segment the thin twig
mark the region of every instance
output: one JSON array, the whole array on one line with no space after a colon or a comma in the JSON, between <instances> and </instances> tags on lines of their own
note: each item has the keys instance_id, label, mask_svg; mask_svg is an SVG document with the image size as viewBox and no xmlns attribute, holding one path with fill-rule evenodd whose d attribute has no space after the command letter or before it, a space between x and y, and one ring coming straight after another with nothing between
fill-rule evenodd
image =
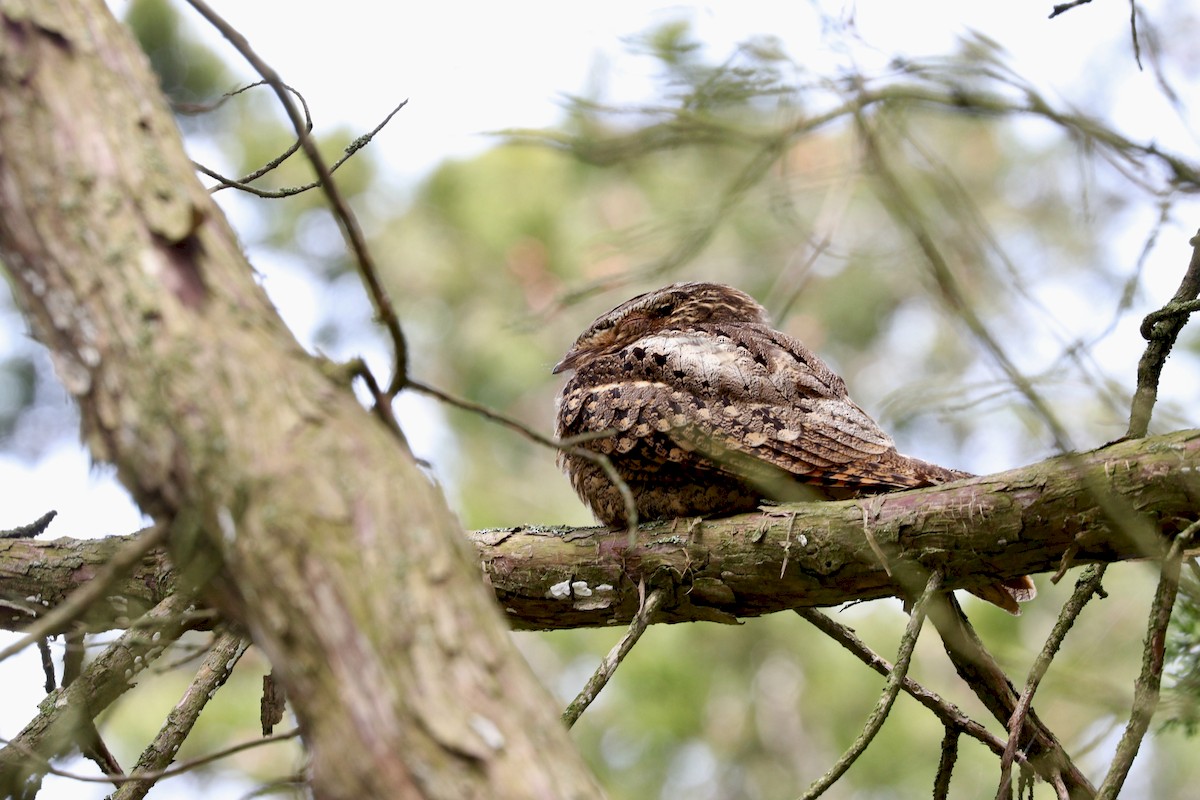
<instances>
[{"instance_id":1,"label":"thin twig","mask_svg":"<svg viewBox=\"0 0 1200 800\"><path fill-rule=\"evenodd\" d=\"M1064 605L1056 623L1046 640L1039 655L1030 669L1025 686L1014 712L1008 723L1009 737L1000 765L1001 777L996 796L997 800L1003 800L1011 796L1011 768L1015 759L1033 696L1065 637L1084 607L1099 590L1105 570L1104 565L1091 565L1084 570L1077 582L1073 594Z\"/></svg>"},{"instance_id":2,"label":"thin twig","mask_svg":"<svg viewBox=\"0 0 1200 800\"><path fill-rule=\"evenodd\" d=\"M253 739L233 745L193 759L182 761L174 767L155 772L138 775L111 775L99 777L72 772L58 768L39 754L16 740L6 740L0 737L0 744L14 747L29 757L41 761L41 768L44 773L86 783L121 783L155 781L183 774L199 767L247 750L300 737L299 727L270 736Z\"/></svg>"},{"instance_id":3,"label":"thin twig","mask_svg":"<svg viewBox=\"0 0 1200 800\"><path fill-rule=\"evenodd\" d=\"M905 677L902 683L904 691L932 712L946 727L959 730L983 744L998 756L1004 752L1004 741L995 736L982 725L974 721L953 704L909 677ZM850 629L815 608L795 608L795 612L845 648L870 668L885 677L891 674L893 665L877 654Z\"/></svg>"},{"instance_id":4,"label":"thin twig","mask_svg":"<svg viewBox=\"0 0 1200 800\"><path fill-rule=\"evenodd\" d=\"M221 183L210 190L211 194L229 187L236 187L248 192L257 194L260 190L247 184L277 168L301 148L301 141L297 138L285 151L257 169L239 179L230 179L212 170L197 162L192 162L198 170ZM311 133L313 127L312 116L306 100L301 93L284 83L284 88L296 96L302 107L305 123L305 130ZM265 80L256 82L227 93L216 102L203 110L212 110L220 106L227 100L252 88L269 84Z\"/></svg>"},{"instance_id":5,"label":"thin twig","mask_svg":"<svg viewBox=\"0 0 1200 800\"><path fill-rule=\"evenodd\" d=\"M925 619L926 607L939 588L943 577L940 573L934 572L930 576L923 592L914 605L905 631L902 637L895 667L891 670L880 698L856 740L829 770L812 784L803 796L801 800L813 800L821 795L841 777L865 750L883 725L900 690L908 670L920 631Z\"/></svg>"},{"instance_id":6,"label":"thin twig","mask_svg":"<svg viewBox=\"0 0 1200 800\"><path fill-rule=\"evenodd\" d=\"M23 632L23 636L0 651L0 661L7 659L39 639L62 630L91 606L105 596L112 585L136 564L148 552L159 544L165 538L166 526L158 524L131 541L114 554L111 560L102 567L91 580L77 589L59 605L29 625Z\"/></svg>"},{"instance_id":7,"label":"thin twig","mask_svg":"<svg viewBox=\"0 0 1200 800\"><path fill-rule=\"evenodd\" d=\"M1193 537L1200 533L1200 521L1193 523L1176 537L1162 562L1159 582L1152 605L1143 655L1142 669L1136 682L1131 714L1109 770L1097 791L1097 800L1115 800L1122 787L1142 742L1158 704L1162 671L1165 658L1165 639L1178 589L1183 553Z\"/></svg>"},{"instance_id":8,"label":"thin twig","mask_svg":"<svg viewBox=\"0 0 1200 800\"><path fill-rule=\"evenodd\" d=\"M31 538L38 536L46 530L52 521L57 516L57 511L51 510L44 514L33 522L7 530L0 530L0 539Z\"/></svg>"},{"instance_id":9,"label":"thin twig","mask_svg":"<svg viewBox=\"0 0 1200 800\"><path fill-rule=\"evenodd\" d=\"M1052 19L1076 7L1092 2L1092 0L1072 0L1069 2L1061 3L1054 5L1049 18Z\"/></svg>"},{"instance_id":10,"label":"thin twig","mask_svg":"<svg viewBox=\"0 0 1200 800\"><path fill-rule=\"evenodd\" d=\"M946 800L949 796L949 788L954 765L957 759L959 742L961 730L948 724L945 728L940 750L941 751L932 796L934 800Z\"/></svg>"},{"instance_id":11,"label":"thin twig","mask_svg":"<svg viewBox=\"0 0 1200 800\"><path fill-rule=\"evenodd\" d=\"M1131 36L1134 50L1135 58L1139 71L1143 71L1143 67L1141 57L1141 51L1137 25L1137 4L1136 0L1130 0L1130 20Z\"/></svg>"},{"instance_id":12,"label":"thin twig","mask_svg":"<svg viewBox=\"0 0 1200 800\"><path fill-rule=\"evenodd\" d=\"M298 138L287 150L258 169L238 179L228 178L201 164L193 162L194 166L204 174L218 181L218 184L210 189L210 193L215 193L227 188L235 188L264 199L279 199L293 196L320 186L320 181L316 180L305 184L273 190L264 189L251 185L251 182L277 168L301 147ZM409 101L404 100L389 112L379 124L366 133L356 138L344 148L343 153L329 168L330 175L334 173L376 136ZM312 127L311 118L303 96L289 86L284 87L295 94L303 106L307 130L311 133ZM253 85L260 85L265 82L260 82Z\"/></svg>"},{"instance_id":13,"label":"thin twig","mask_svg":"<svg viewBox=\"0 0 1200 800\"><path fill-rule=\"evenodd\" d=\"M1189 242L1193 249L1189 265L1177 291L1169 303L1161 309L1148 315L1142 326L1142 335L1149 341L1137 367L1137 386L1132 403L1127 438L1140 438L1146 436L1155 403L1162 370L1179 334L1187 321L1190 311L1196 310L1192 305L1200 293L1200 231Z\"/></svg>"},{"instance_id":14,"label":"thin twig","mask_svg":"<svg viewBox=\"0 0 1200 800\"><path fill-rule=\"evenodd\" d=\"M407 379L407 357L405 339L392 303L382 285L374 260L357 219L332 178L330 171L312 138L305 129L305 121L293 103L279 74L255 52L246 38L202 0L188 0L189 4L216 28L271 86L291 121L298 138L315 171L345 238L356 259L360 275L366 286L378 319L388 332L394 348L393 374L386 395L393 398L403 387Z\"/></svg>"},{"instance_id":15,"label":"thin twig","mask_svg":"<svg viewBox=\"0 0 1200 800\"><path fill-rule=\"evenodd\" d=\"M958 673L998 721L1005 725L1012 718L1019 698L1012 683L980 639L952 595L936 597L928 615L941 635L944 647ZM1028 763L1041 778L1051 783L1059 781L1072 799L1092 798L1095 791L1086 777L1071 760L1056 738L1031 709L1028 713L1027 727L1029 743L1025 753Z\"/></svg>"},{"instance_id":16,"label":"thin twig","mask_svg":"<svg viewBox=\"0 0 1200 800\"><path fill-rule=\"evenodd\" d=\"M637 535L638 517L635 500L629 487L606 455L580 446L584 442L607 437L613 435L610 431L590 432L582 436L561 440L543 435L516 420L499 413L487 407L453 395L410 378L405 388L427 395L447 404L475 414L506 427L541 445L589 460L598 465L621 495L626 515L626 529L632 542Z\"/></svg>"},{"instance_id":17,"label":"thin twig","mask_svg":"<svg viewBox=\"0 0 1200 800\"><path fill-rule=\"evenodd\" d=\"M191 732L203 708L228 678L237 662L250 644L249 640L237 632L228 630L218 634L182 698L170 712L155 739L146 747L134 768L111 797L111 800L139 800L149 792L157 778L147 777L156 774L160 777L174 759L181 745Z\"/></svg>"},{"instance_id":18,"label":"thin twig","mask_svg":"<svg viewBox=\"0 0 1200 800\"><path fill-rule=\"evenodd\" d=\"M653 616L666 598L666 592L662 589L654 589L647 597L626 632L605 657L573 701L567 706L562 715L562 719L568 728L572 727L581 715L594 700L610 679L620 664L648 627Z\"/></svg>"}]
</instances>

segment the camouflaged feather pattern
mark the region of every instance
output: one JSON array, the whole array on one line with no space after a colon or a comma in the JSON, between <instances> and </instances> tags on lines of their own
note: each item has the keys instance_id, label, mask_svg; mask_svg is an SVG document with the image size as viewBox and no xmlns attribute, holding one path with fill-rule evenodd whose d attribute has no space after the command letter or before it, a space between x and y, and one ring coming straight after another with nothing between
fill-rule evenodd
<instances>
[{"instance_id":1,"label":"camouflaged feather pattern","mask_svg":"<svg viewBox=\"0 0 1200 800\"><path fill-rule=\"evenodd\" d=\"M594 353L580 359L559 400L557 434L563 438L612 429L616 434L585 445L608 456L633 493L642 519L733 513L753 509L763 499L830 498L930 485L967 475L898 454L890 437L847 395L843 380L800 342L759 322L692 322L686 330L674 327L668 317L661 327L609 352ZM622 525L625 511L619 493L595 462L566 454L559 459L580 496L605 524Z\"/></svg>"}]
</instances>

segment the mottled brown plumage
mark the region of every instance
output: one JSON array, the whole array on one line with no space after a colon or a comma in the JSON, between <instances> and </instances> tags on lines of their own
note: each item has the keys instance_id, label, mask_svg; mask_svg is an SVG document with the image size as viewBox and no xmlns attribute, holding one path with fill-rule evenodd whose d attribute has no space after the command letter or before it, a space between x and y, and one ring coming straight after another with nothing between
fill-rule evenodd
<instances>
[{"instance_id":1,"label":"mottled brown plumage","mask_svg":"<svg viewBox=\"0 0 1200 800\"><path fill-rule=\"evenodd\" d=\"M552 371L575 370L559 397L557 431L560 439L611 430L615 434L586 442L588 448L607 455L632 493L641 520L707 515L718 516L754 510L763 500L836 499L938 484L970 475L899 454L891 438L848 396L844 382L799 341L771 328L763 308L745 293L722 284L678 283L635 297L596 319ZM595 462L565 453L559 459L575 490L604 524L624 525L626 513L620 493ZM983 589L979 595L1015 613L1016 601L1033 597L1033 585L1027 578Z\"/></svg>"}]
</instances>

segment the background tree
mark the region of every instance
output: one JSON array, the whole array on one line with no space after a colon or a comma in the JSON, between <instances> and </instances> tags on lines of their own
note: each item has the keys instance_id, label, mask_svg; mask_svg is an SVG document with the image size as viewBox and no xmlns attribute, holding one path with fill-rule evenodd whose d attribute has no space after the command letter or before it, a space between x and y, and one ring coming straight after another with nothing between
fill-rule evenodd
<instances>
[{"instance_id":1,"label":"background tree","mask_svg":"<svg viewBox=\"0 0 1200 800\"><path fill-rule=\"evenodd\" d=\"M862 404L881 416L910 452L983 473L1053 453L1052 418L1077 446L1097 445L1124 432L1133 365L1109 356L1109 342L1135 338L1133 304L1166 300L1137 296L1144 274L1135 247L1113 248L1107 231L1146 233L1146 253L1173 236L1176 246L1196 227L1175 205L1193 180L1183 168L1083 117L1069 117L1007 70L1002 55L982 37L964 43L961 55L930 63L900 63L889 76L829 79L807 73L765 39L711 59L680 25L646 35L641 47L662 65L662 101L618 116L592 97L575 102L559 132L513 132L516 144L440 170L423 185L403 218L373 220L382 273L413 341L413 373L546 430L554 385L543 373L587 320L634 291L684 275L734 282L765 301L780 323L835 362ZM794 796L852 740L879 688L869 672L851 670L841 650L788 618L768 618L737 629L709 626L655 627L639 644L598 707L582 718L576 737L614 795L636 797L706 790L713 796ZM456 454L436 464L469 527L544 521L587 522L545 452L460 411L450 411ZM1063 739L1077 745L1124 721L1139 652L1111 644L1140 640L1146 613L1134 603L1109 604L1081 620L1038 693L1038 709ZM929 785L940 724L904 700L840 789ZM583 631L517 639L552 685L568 696L614 634ZM972 610L983 635L1017 676L1023 674L1060 604L1042 581L1043 599L1016 622ZM260 241L281 249L323 224L314 192L262 213ZM994 333L1053 417L1031 404L959 318L967 310ZM1154 794L1168 796L1191 779L1171 748L1187 745L1172 732L1141 757L1173 768L1148 771ZM848 611L861 635L888 653L904 621L896 605ZM244 147L244 171L267 160L263 100L242 96L227 105L257 137ZM964 746L953 785L964 794L993 790L995 758ZM920 681L949 691L955 681L933 643L923 640L914 664ZM1107 576L1109 593L1148 602L1150 570L1133 567ZM935 240L966 303L956 307L914 232ZM329 350L346 345L361 328L338 307L321 340ZM1195 422L1186 404L1166 405L1155 418L1164 430ZM320 264L334 297L345 297L347 260ZM1099 774L1110 759L1109 744L1080 763ZM979 719L987 717L965 693L955 699ZM293 186L299 176L276 171L265 180ZM142 716L145 696L126 701L127 715ZM1007 120L1031 112L1041 129ZM1167 376L1195 372L1182 358ZM129 733L135 755L147 737ZM370 191L370 177L348 187ZM1175 257L1175 281L1187 257ZM1156 52L1170 56L1169 37Z\"/></svg>"}]
</instances>

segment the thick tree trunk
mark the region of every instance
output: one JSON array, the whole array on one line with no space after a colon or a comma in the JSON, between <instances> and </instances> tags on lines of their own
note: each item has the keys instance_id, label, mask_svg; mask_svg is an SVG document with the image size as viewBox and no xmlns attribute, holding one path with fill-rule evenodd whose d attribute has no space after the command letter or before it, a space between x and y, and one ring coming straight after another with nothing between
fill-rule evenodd
<instances>
[{"instance_id":1,"label":"thick tree trunk","mask_svg":"<svg viewBox=\"0 0 1200 800\"><path fill-rule=\"evenodd\" d=\"M337 373L298 347L256 282L223 216L195 178L161 94L142 54L100 0L12 0L0 10L0 253L33 332L52 352L59 375L81 406L86 441L98 459L112 462L140 505L171 530L174 561L199 574L216 569L215 599L223 612L245 624L285 684L312 754L316 795L331 798L594 797L600 794L560 724L552 704L511 645L473 551L434 486L423 477L407 449L362 409Z\"/></svg>"}]
</instances>

